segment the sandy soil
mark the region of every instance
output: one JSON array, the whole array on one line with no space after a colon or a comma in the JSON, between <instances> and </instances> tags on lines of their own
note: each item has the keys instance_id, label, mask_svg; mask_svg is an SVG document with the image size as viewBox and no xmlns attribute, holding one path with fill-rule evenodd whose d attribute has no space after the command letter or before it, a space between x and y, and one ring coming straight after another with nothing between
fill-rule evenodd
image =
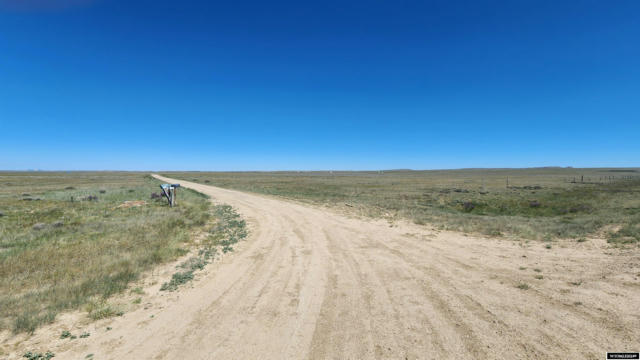
<instances>
[{"instance_id":1,"label":"sandy soil","mask_svg":"<svg viewBox=\"0 0 640 360\"><path fill-rule=\"evenodd\" d=\"M60 326L41 330L18 346L24 350L52 350L58 359L83 359L91 353L94 359L479 359L604 359L606 351L639 351L640 345L640 258L637 249L612 249L601 239L555 243L550 250L542 243L483 238L433 230L427 227L354 218L299 203L171 179L161 178L200 191L235 207L250 224L251 236L232 254L209 266L192 285L168 296L160 295L155 286L145 300L149 305L109 321L112 331L103 331L104 323L85 325L94 331L88 339L58 340ZM528 290L516 287L527 283Z\"/></svg>"}]
</instances>

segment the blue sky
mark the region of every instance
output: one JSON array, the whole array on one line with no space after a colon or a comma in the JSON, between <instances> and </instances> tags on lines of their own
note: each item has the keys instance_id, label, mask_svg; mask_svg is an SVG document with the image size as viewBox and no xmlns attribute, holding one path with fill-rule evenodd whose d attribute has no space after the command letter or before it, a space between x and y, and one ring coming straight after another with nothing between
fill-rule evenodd
<instances>
[{"instance_id":1,"label":"blue sky","mask_svg":"<svg viewBox=\"0 0 640 360\"><path fill-rule=\"evenodd\" d=\"M0 0L0 169L244 170L325 169L354 169L567 166L640 166L640 1L227 1Z\"/></svg>"}]
</instances>

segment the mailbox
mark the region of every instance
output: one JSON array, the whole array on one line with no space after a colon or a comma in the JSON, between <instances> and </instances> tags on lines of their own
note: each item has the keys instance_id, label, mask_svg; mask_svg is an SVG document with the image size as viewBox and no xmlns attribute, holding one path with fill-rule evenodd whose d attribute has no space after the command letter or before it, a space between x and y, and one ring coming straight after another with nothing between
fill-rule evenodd
<instances>
[{"instance_id":1,"label":"mailbox","mask_svg":"<svg viewBox=\"0 0 640 360\"><path fill-rule=\"evenodd\" d=\"M176 191L180 186L180 184L161 184L160 186L162 190L164 196L166 197L170 207L173 207L176 203Z\"/></svg>"}]
</instances>

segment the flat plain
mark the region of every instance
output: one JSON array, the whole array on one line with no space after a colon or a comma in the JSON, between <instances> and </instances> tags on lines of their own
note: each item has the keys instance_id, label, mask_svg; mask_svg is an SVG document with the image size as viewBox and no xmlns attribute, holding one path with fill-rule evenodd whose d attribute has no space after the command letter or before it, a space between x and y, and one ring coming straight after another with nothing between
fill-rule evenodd
<instances>
[{"instance_id":1,"label":"flat plain","mask_svg":"<svg viewBox=\"0 0 640 360\"><path fill-rule=\"evenodd\" d=\"M88 306L93 317L113 316L122 310L108 306L106 299L110 296L121 292L144 271L183 255L186 247L191 241L191 231L201 226L207 221L209 204L204 196L188 190L180 193L181 207L170 212L162 199L151 199L150 194L160 192L158 181L143 173L110 172L0 172L0 294L0 329L14 333L33 332L40 325L53 322L59 313Z\"/></svg>"},{"instance_id":2,"label":"flat plain","mask_svg":"<svg viewBox=\"0 0 640 360\"><path fill-rule=\"evenodd\" d=\"M520 239L552 240L562 238L580 239L586 236L601 236L613 243L634 243L640 241L640 168L593 168L587 169L565 168L531 168L527 169L476 169L417 171L406 170L349 172L333 171L298 172L206 172L164 173L170 176L210 185L277 196L329 207L374 218L405 219L418 224L428 224L443 230L453 230L493 236L504 236Z\"/></svg>"},{"instance_id":3,"label":"flat plain","mask_svg":"<svg viewBox=\"0 0 640 360\"><path fill-rule=\"evenodd\" d=\"M6 338L2 344L10 359L18 359L23 351L50 351L60 358L81 359L89 356L100 359L255 358L433 359L437 358L494 359L603 358L607 351L638 351L639 342L640 255L638 251L637 220L640 203L635 169L530 169L522 170L466 170L442 172L292 173L172 173L172 178L155 176L163 182L177 182L211 198L210 217L227 218L226 225L246 222L248 231L232 231L247 237L232 251L223 253L220 222L209 230L220 250L205 270L195 272L193 284L168 293L159 286L191 259L171 266L166 277L155 282L143 281L141 305L120 316L94 320L45 324L30 336L18 335ZM90 337L74 340L60 339L60 334L69 329L73 334L92 333Z\"/></svg>"}]
</instances>

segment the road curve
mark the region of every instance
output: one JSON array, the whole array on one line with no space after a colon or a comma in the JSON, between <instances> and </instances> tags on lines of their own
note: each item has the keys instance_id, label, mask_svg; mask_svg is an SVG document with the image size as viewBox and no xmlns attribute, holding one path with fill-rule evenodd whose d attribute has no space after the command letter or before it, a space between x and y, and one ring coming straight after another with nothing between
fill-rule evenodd
<instances>
[{"instance_id":1,"label":"road curve","mask_svg":"<svg viewBox=\"0 0 640 360\"><path fill-rule=\"evenodd\" d=\"M430 230L425 227L346 217L323 209L269 197L156 176L161 180L182 185L211 196L214 201L232 205L250 224L251 234L244 245L189 288L179 291L179 300L167 304L150 319L148 315L126 314L111 331L89 338L83 348L71 348L55 356L61 358L82 358L90 352L97 359L497 359L603 358L606 351L638 350L638 285L628 286L626 276L638 271L620 266L619 261L637 261L637 255L623 253L607 257L600 246L592 244L549 250L541 244L483 238ZM527 290L516 287L523 282L530 286Z\"/></svg>"}]
</instances>

